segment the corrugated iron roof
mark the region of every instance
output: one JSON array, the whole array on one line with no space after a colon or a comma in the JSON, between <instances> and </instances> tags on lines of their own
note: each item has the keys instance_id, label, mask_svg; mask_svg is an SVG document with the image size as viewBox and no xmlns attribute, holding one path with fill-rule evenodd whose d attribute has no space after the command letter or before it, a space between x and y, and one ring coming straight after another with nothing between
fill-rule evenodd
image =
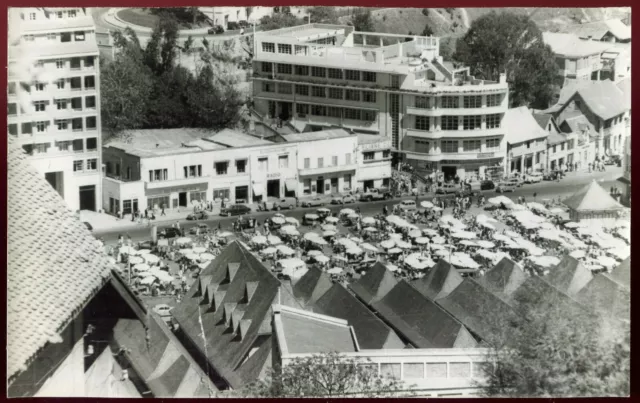
<instances>
[{"instance_id":1,"label":"corrugated iron roof","mask_svg":"<svg viewBox=\"0 0 640 403\"><path fill-rule=\"evenodd\" d=\"M622 319L630 320L630 295L629 291L605 274L596 274L585 287L578 292L576 299L584 305L591 307L600 312L606 315L610 315Z\"/></svg>"},{"instance_id":2,"label":"corrugated iron roof","mask_svg":"<svg viewBox=\"0 0 640 403\"><path fill-rule=\"evenodd\" d=\"M547 137L548 132L540 127L538 123L533 116L532 112L525 106L523 106L516 108L508 109L505 114L503 122L506 132L506 137L509 144L516 144L536 139Z\"/></svg>"},{"instance_id":3,"label":"corrugated iron roof","mask_svg":"<svg viewBox=\"0 0 640 403\"><path fill-rule=\"evenodd\" d=\"M9 137L7 161L8 191L9 199L7 205L8 224L7 239L7 375L9 379L25 368L38 351L48 343L59 340L58 333L73 319L88 301L101 289L108 279L112 266L100 245L86 227L69 208L60 196L45 179L43 175L29 165L23 150Z\"/></svg>"},{"instance_id":4,"label":"corrugated iron roof","mask_svg":"<svg viewBox=\"0 0 640 403\"><path fill-rule=\"evenodd\" d=\"M445 297L457 287L463 280L463 279L454 266L442 259L440 259L436 265L423 277L412 282L412 285L421 293L428 298L434 300Z\"/></svg>"},{"instance_id":5,"label":"corrugated iron roof","mask_svg":"<svg viewBox=\"0 0 640 403\"><path fill-rule=\"evenodd\" d=\"M281 136L288 142L298 142L315 141L332 139L337 138L349 137L352 135L344 129L331 129L329 130L325 130L312 132L294 133Z\"/></svg>"},{"instance_id":6,"label":"corrugated iron roof","mask_svg":"<svg viewBox=\"0 0 640 403\"><path fill-rule=\"evenodd\" d=\"M558 265L549 271L549 274L543 277L543 279L564 293L572 297L574 297L593 277L591 271L585 267L580 261L568 255L565 255Z\"/></svg>"},{"instance_id":7,"label":"corrugated iron roof","mask_svg":"<svg viewBox=\"0 0 640 403\"><path fill-rule=\"evenodd\" d=\"M366 304L370 304L373 302L378 300L388 293L398 282L398 281L390 270L388 270L384 264L380 262L376 262L372 267L368 269L365 275L361 277L355 282L351 283L349 287L356 295L360 299Z\"/></svg>"},{"instance_id":8,"label":"corrugated iron roof","mask_svg":"<svg viewBox=\"0 0 640 403\"><path fill-rule=\"evenodd\" d=\"M619 203L605 190L594 180L568 198L562 202L571 209L578 211L616 211L625 208Z\"/></svg>"}]
</instances>

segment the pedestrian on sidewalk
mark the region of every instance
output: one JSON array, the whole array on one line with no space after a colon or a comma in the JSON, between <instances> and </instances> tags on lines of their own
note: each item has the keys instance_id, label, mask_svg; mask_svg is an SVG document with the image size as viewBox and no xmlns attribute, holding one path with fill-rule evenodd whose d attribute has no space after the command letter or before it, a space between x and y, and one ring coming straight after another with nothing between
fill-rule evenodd
<instances>
[{"instance_id":1,"label":"pedestrian on sidewalk","mask_svg":"<svg viewBox=\"0 0 640 403\"><path fill-rule=\"evenodd\" d=\"M165 209L165 205L163 202L161 205L161 216L166 216Z\"/></svg>"},{"instance_id":2,"label":"pedestrian on sidewalk","mask_svg":"<svg viewBox=\"0 0 640 403\"><path fill-rule=\"evenodd\" d=\"M144 214L145 219L148 219L148 208L146 208L145 207Z\"/></svg>"}]
</instances>

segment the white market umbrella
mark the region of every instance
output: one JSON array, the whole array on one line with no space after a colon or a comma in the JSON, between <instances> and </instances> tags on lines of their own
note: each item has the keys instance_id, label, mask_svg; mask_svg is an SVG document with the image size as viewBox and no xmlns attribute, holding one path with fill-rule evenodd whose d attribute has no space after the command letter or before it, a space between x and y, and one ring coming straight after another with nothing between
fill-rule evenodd
<instances>
[{"instance_id":1,"label":"white market umbrella","mask_svg":"<svg viewBox=\"0 0 640 403\"><path fill-rule=\"evenodd\" d=\"M359 255L365 252L363 250L359 247L353 247L346 250L346 253L352 255Z\"/></svg>"},{"instance_id":2,"label":"white market umbrella","mask_svg":"<svg viewBox=\"0 0 640 403\"><path fill-rule=\"evenodd\" d=\"M476 253L476 255L480 256L487 259L492 260L494 259L495 255L494 253L489 251L485 249L479 249Z\"/></svg>"},{"instance_id":3,"label":"white market umbrella","mask_svg":"<svg viewBox=\"0 0 640 403\"><path fill-rule=\"evenodd\" d=\"M563 225L567 228L576 228L580 227L580 224L576 222L568 222Z\"/></svg>"},{"instance_id":4,"label":"white market umbrella","mask_svg":"<svg viewBox=\"0 0 640 403\"><path fill-rule=\"evenodd\" d=\"M138 255L143 255L152 253L153 252L149 249L139 249L138 251Z\"/></svg>"},{"instance_id":5,"label":"white market umbrella","mask_svg":"<svg viewBox=\"0 0 640 403\"><path fill-rule=\"evenodd\" d=\"M347 262L348 261L345 257L338 255L332 255L331 258L331 260Z\"/></svg>"},{"instance_id":6,"label":"white market umbrella","mask_svg":"<svg viewBox=\"0 0 640 403\"><path fill-rule=\"evenodd\" d=\"M198 264L198 267L203 270L207 268L208 267L210 263L209 261L204 261L206 262L202 262Z\"/></svg>"},{"instance_id":7,"label":"white market umbrella","mask_svg":"<svg viewBox=\"0 0 640 403\"><path fill-rule=\"evenodd\" d=\"M266 255L274 254L273 253L277 252L277 249L274 247L268 247L264 249L259 252Z\"/></svg>"},{"instance_id":8,"label":"white market umbrella","mask_svg":"<svg viewBox=\"0 0 640 403\"><path fill-rule=\"evenodd\" d=\"M296 226L296 227L300 225L299 220L293 217L286 217L285 220L286 223Z\"/></svg>"},{"instance_id":9,"label":"white market umbrella","mask_svg":"<svg viewBox=\"0 0 640 403\"><path fill-rule=\"evenodd\" d=\"M266 236L258 235L256 236L254 236L251 240L252 243L260 245L262 244L266 244L268 241Z\"/></svg>"},{"instance_id":10,"label":"white market umbrella","mask_svg":"<svg viewBox=\"0 0 640 403\"><path fill-rule=\"evenodd\" d=\"M119 252L122 254L136 255L137 253L137 249L136 251L133 247L125 245L119 248Z\"/></svg>"},{"instance_id":11,"label":"white market umbrella","mask_svg":"<svg viewBox=\"0 0 640 403\"><path fill-rule=\"evenodd\" d=\"M454 238L461 239L472 239L476 238L476 234L474 232L466 231L456 231L458 232L454 232L450 235Z\"/></svg>"},{"instance_id":12,"label":"white market umbrella","mask_svg":"<svg viewBox=\"0 0 640 403\"><path fill-rule=\"evenodd\" d=\"M560 262L560 259L554 256L530 256L527 258L535 264L544 268L549 268L557 266Z\"/></svg>"},{"instance_id":13,"label":"white market umbrella","mask_svg":"<svg viewBox=\"0 0 640 403\"><path fill-rule=\"evenodd\" d=\"M420 261L417 257L413 256L408 256L404 261L404 263L413 269L420 270L422 270L428 267L430 267L428 262L424 261Z\"/></svg>"},{"instance_id":14,"label":"white market umbrella","mask_svg":"<svg viewBox=\"0 0 640 403\"><path fill-rule=\"evenodd\" d=\"M495 223L499 222L495 219L484 214L480 214L476 216L476 222L480 223L481 222Z\"/></svg>"},{"instance_id":15,"label":"white market umbrella","mask_svg":"<svg viewBox=\"0 0 640 403\"><path fill-rule=\"evenodd\" d=\"M469 240L467 240L466 239L459 242L461 245L470 246L478 247L479 246L476 242Z\"/></svg>"},{"instance_id":16,"label":"white market umbrella","mask_svg":"<svg viewBox=\"0 0 640 403\"><path fill-rule=\"evenodd\" d=\"M278 245L282 243L282 240L277 236L273 235L269 235L267 238L267 242L271 245Z\"/></svg>"},{"instance_id":17,"label":"white market umbrella","mask_svg":"<svg viewBox=\"0 0 640 403\"><path fill-rule=\"evenodd\" d=\"M144 258L146 263L152 264L157 263L161 260L160 259L158 256L151 254L147 254L142 257Z\"/></svg>"},{"instance_id":18,"label":"white market umbrella","mask_svg":"<svg viewBox=\"0 0 640 403\"><path fill-rule=\"evenodd\" d=\"M434 207L434 204L432 202L428 201L423 201L420 203L421 207L425 208L430 209Z\"/></svg>"},{"instance_id":19,"label":"white market umbrella","mask_svg":"<svg viewBox=\"0 0 640 403\"><path fill-rule=\"evenodd\" d=\"M292 236L300 235L299 231L293 226L291 225L286 225L288 226L284 226L280 229L281 233Z\"/></svg>"},{"instance_id":20,"label":"white market umbrella","mask_svg":"<svg viewBox=\"0 0 640 403\"><path fill-rule=\"evenodd\" d=\"M397 241L396 242L396 247L403 249L408 249L412 247L411 243L405 241L399 240Z\"/></svg>"},{"instance_id":21,"label":"white market umbrella","mask_svg":"<svg viewBox=\"0 0 640 403\"><path fill-rule=\"evenodd\" d=\"M338 267L335 267L328 270L327 271L328 274L333 274L335 275L343 273L343 269Z\"/></svg>"},{"instance_id":22,"label":"white market umbrella","mask_svg":"<svg viewBox=\"0 0 640 403\"><path fill-rule=\"evenodd\" d=\"M481 221L477 224L483 227L488 229L495 230L496 228L495 226L490 223L486 221Z\"/></svg>"},{"instance_id":23,"label":"white market umbrella","mask_svg":"<svg viewBox=\"0 0 640 403\"><path fill-rule=\"evenodd\" d=\"M372 245L368 243L363 243L359 246L363 249L370 252L378 253L379 251L379 249Z\"/></svg>"},{"instance_id":24,"label":"white market umbrella","mask_svg":"<svg viewBox=\"0 0 640 403\"><path fill-rule=\"evenodd\" d=\"M378 231L376 228L372 227L367 227L362 230L365 232L374 233Z\"/></svg>"},{"instance_id":25,"label":"white market umbrella","mask_svg":"<svg viewBox=\"0 0 640 403\"><path fill-rule=\"evenodd\" d=\"M341 214L339 215L352 215L356 214L355 210L354 210L350 208L343 208L345 209L341 209L339 213Z\"/></svg>"},{"instance_id":26,"label":"white market umbrella","mask_svg":"<svg viewBox=\"0 0 640 403\"><path fill-rule=\"evenodd\" d=\"M139 282L144 285L149 285L156 281L156 278L153 276L149 276L144 278Z\"/></svg>"},{"instance_id":27,"label":"white market umbrella","mask_svg":"<svg viewBox=\"0 0 640 403\"><path fill-rule=\"evenodd\" d=\"M388 249L388 253L393 254L398 254L402 252L402 249L401 249L397 247L396 247L394 248L393 248L389 250Z\"/></svg>"},{"instance_id":28,"label":"white market umbrella","mask_svg":"<svg viewBox=\"0 0 640 403\"><path fill-rule=\"evenodd\" d=\"M553 208L548 211L553 214L559 215L560 214L564 214L565 212L565 210L561 208L557 207Z\"/></svg>"},{"instance_id":29,"label":"white market umbrella","mask_svg":"<svg viewBox=\"0 0 640 403\"><path fill-rule=\"evenodd\" d=\"M511 240L511 238L510 238L504 234L500 233L494 233L492 236L494 240L500 241L503 242L510 242Z\"/></svg>"},{"instance_id":30,"label":"white market umbrella","mask_svg":"<svg viewBox=\"0 0 640 403\"><path fill-rule=\"evenodd\" d=\"M475 242L479 247L487 249L490 249L495 247L495 243L489 241L483 240L476 240Z\"/></svg>"},{"instance_id":31,"label":"white market umbrella","mask_svg":"<svg viewBox=\"0 0 640 403\"><path fill-rule=\"evenodd\" d=\"M275 247L280 253L284 255L291 256L295 254L295 250L294 250L289 247L285 245L279 245Z\"/></svg>"},{"instance_id":32,"label":"white market umbrella","mask_svg":"<svg viewBox=\"0 0 640 403\"><path fill-rule=\"evenodd\" d=\"M395 241L391 239L387 240L380 242L380 246L386 249L389 249L394 247L395 245Z\"/></svg>"},{"instance_id":33,"label":"white market umbrella","mask_svg":"<svg viewBox=\"0 0 640 403\"><path fill-rule=\"evenodd\" d=\"M281 225L285 223L286 221L286 219L282 217L275 217L275 216L271 218L271 220L274 224Z\"/></svg>"},{"instance_id":34,"label":"white market umbrella","mask_svg":"<svg viewBox=\"0 0 640 403\"><path fill-rule=\"evenodd\" d=\"M321 226L321 229L324 231L336 231L337 229L335 225L329 224L325 224Z\"/></svg>"},{"instance_id":35,"label":"white market umbrella","mask_svg":"<svg viewBox=\"0 0 640 403\"><path fill-rule=\"evenodd\" d=\"M608 253L614 256L619 260L623 260L630 256L630 249L629 245L621 248L615 248L607 250L607 254Z\"/></svg>"},{"instance_id":36,"label":"white market umbrella","mask_svg":"<svg viewBox=\"0 0 640 403\"><path fill-rule=\"evenodd\" d=\"M317 214L309 213L310 214L305 214L305 216L306 218L311 220L315 220L319 219L319 216Z\"/></svg>"},{"instance_id":37,"label":"white market umbrella","mask_svg":"<svg viewBox=\"0 0 640 403\"><path fill-rule=\"evenodd\" d=\"M326 222L331 223L335 223L339 222L339 219L336 217L330 216L332 217L327 217L325 220Z\"/></svg>"},{"instance_id":38,"label":"white market umbrella","mask_svg":"<svg viewBox=\"0 0 640 403\"><path fill-rule=\"evenodd\" d=\"M317 262L322 264L326 263L330 261L330 258L326 256L322 255L317 255L312 258Z\"/></svg>"},{"instance_id":39,"label":"white market umbrella","mask_svg":"<svg viewBox=\"0 0 640 403\"><path fill-rule=\"evenodd\" d=\"M433 253L438 256L442 256L441 257L450 255L451 252L449 250L443 249L437 249L439 250L435 250Z\"/></svg>"},{"instance_id":40,"label":"white market umbrella","mask_svg":"<svg viewBox=\"0 0 640 403\"><path fill-rule=\"evenodd\" d=\"M326 213L330 213L330 210L327 208L319 208L318 207L317 212Z\"/></svg>"},{"instance_id":41,"label":"white market umbrella","mask_svg":"<svg viewBox=\"0 0 640 403\"><path fill-rule=\"evenodd\" d=\"M328 231L324 231L322 235L324 237L331 237L336 235L338 233L334 230L326 230Z\"/></svg>"},{"instance_id":42,"label":"white market umbrella","mask_svg":"<svg viewBox=\"0 0 640 403\"><path fill-rule=\"evenodd\" d=\"M392 272L396 272L400 270L398 266L391 264L386 264L387 269Z\"/></svg>"},{"instance_id":43,"label":"white market umbrella","mask_svg":"<svg viewBox=\"0 0 640 403\"><path fill-rule=\"evenodd\" d=\"M307 252L308 257L309 256L316 256L324 254L321 251L317 250L311 250Z\"/></svg>"},{"instance_id":44,"label":"white market umbrella","mask_svg":"<svg viewBox=\"0 0 640 403\"><path fill-rule=\"evenodd\" d=\"M569 255L574 258L578 259L583 258L586 256L586 252L583 250L578 249L571 252Z\"/></svg>"},{"instance_id":45,"label":"white market umbrella","mask_svg":"<svg viewBox=\"0 0 640 403\"><path fill-rule=\"evenodd\" d=\"M504 196L500 196L494 197L487 200L489 204L495 205L499 205L504 202L505 206L509 206L510 204L514 204L514 202L510 199L508 197Z\"/></svg>"},{"instance_id":46,"label":"white market umbrella","mask_svg":"<svg viewBox=\"0 0 640 403\"><path fill-rule=\"evenodd\" d=\"M414 229L415 230L411 230L408 235L412 238L417 238L422 236L422 232L420 230Z\"/></svg>"},{"instance_id":47,"label":"white market umbrella","mask_svg":"<svg viewBox=\"0 0 640 403\"><path fill-rule=\"evenodd\" d=\"M444 244L446 242L445 238L438 236L433 238L432 237L432 242L436 244Z\"/></svg>"},{"instance_id":48,"label":"white market umbrella","mask_svg":"<svg viewBox=\"0 0 640 403\"><path fill-rule=\"evenodd\" d=\"M391 233L393 234L389 234L389 238L392 239L397 240L401 240L402 238L402 234L398 233Z\"/></svg>"},{"instance_id":49,"label":"white market umbrella","mask_svg":"<svg viewBox=\"0 0 640 403\"><path fill-rule=\"evenodd\" d=\"M321 235L315 232L308 232L304 234L303 239L308 240L319 238L321 237Z\"/></svg>"},{"instance_id":50,"label":"white market umbrella","mask_svg":"<svg viewBox=\"0 0 640 403\"><path fill-rule=\"evenodd\" d=\"M177 251L182 255L188 254L189 253L193 253L193 250L190 248L184 248Z\"/></svg>"},{"instance_id":51,"label":"white market umbrella","mask_svg":"<svg viewBox=\"0 0 640 403\"><path fill-rule=\"evenodd\" d=\"M317 245L322 245L320 246L328 245L328 242L318 236L307 240Z\"/></svg>"},{"instance_id":52,"label":"white market umbrella","mask_svg":"<svg viewBox=\"0 0 640 403\"><path fill-rule=\"evenodd\" d=\"M204 247L194 247L193 249L192 247L192 252L196 254L201 254L206 252L208 250Z\"/></svg>"},{"instance_id":53,"label":"white market umbrella","mask_svg":"<svg viewBox=\"0 0 640 403\"><path fill-rule=\"evenodd\" d=\"M140 263L135 265L134 264L133 269L138 272L147 271L151 270L150 269L150 267L148 264L144 263Z\"/></svg>"},{"instance_id":54,"label":"white market umbrella","mask_svg":"<svg viewBox=\"0 0 640 403\"><path fill-rule=\"evenodd\" d=\"M373 225L376 223L376 219L372 217L365 217L362 219L362 223L365 225Z\"/></svg>"},{"instance_id":55,"label":"white market umbrella","mask_svg":"<svg viewBox=\"0 0 640 403\"><path fill-rule=\"evenodd\" d=\"M232 233L227 231L224 231L216 235L219 237L220 237L224 238L229 237L233 235Z\"/></svg>"},{"instance_id":56,"label":"white market umbrella","mask_svg":"<svg viewBox=\"0 0 640 403\"><path fill-rule=\"evenodd\" d=\"M198 255L191 253L190 254L186 254L184 257L188 259L188 260L195 261L199 259L199 255Z\"/></svg>"},{"instance_id":57,"label":"white market umbrella","mask_svg":"<svg viewBox=\"0 0 640 403\"><path fill-rule=\"evenodd\" d=\"M189 244L193 242L191 238L187 237L181 237L177 239L176 239L175 243L178 245L184 245Z\"/></svg>"},{"instance_id":58,"label":"white market umbrella","mask_svg":"<svg viewBox=\"0 0 640 403\"><path fill-rule=\"evenodd\" d=\"M144 259L140 256L133 256L129 257L129 263L134 265L139 264L144 262Z\"/></svg>"},{"instance_id":59,"label":"white market umbrella","mask_svg":"<svg viewBox=\"0 0 640 403\"><path fill-rule=\"evenodd\" d=\"M506 230L504 234L512 238L520 238L521 236L521 235L515 232L510 230Z\"/></svg>"},{"instance_id":60,"label":"white market umbrella","mask_svg":"<svg viewBox=\"0 0 640 403\"><path fill-rule=\"evenodd\" d=\"M213 254L209 253L201 253L199 257L201 261L207 261L215 259L215 257Z\"/></svg>"},{"instance_id":61,"label":"white market umbrella","mask_svg":"<svg viewBox=\"0 0 640 403\"><path fill-rule=\"evenodd\" d=\"M422 245L427 244L430 242L430 239L426 237L419 237L415 239L416 244Z\"/></svg>"},{"instance_id":62,"label":"white market umbrella","mask_svg":"<svg viewBox=\"0 0 640 403\"><path fill-rule=\"evenodd\" d=\"M435 230L430 228L423 228L422 231L424 235L432 237L437 236L439 235L438 231Z\"/></svg>"}]
</instances>

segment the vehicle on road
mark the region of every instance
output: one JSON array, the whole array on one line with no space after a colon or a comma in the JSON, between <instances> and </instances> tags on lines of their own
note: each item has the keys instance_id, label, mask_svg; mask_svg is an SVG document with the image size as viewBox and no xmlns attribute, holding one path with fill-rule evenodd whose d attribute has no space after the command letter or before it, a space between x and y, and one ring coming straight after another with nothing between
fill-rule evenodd
<instances>
[{"instance_id":1,"label":"vehicle on road","mask_svg":"<svg viewBox=\"0 0 640 403\"><path fill-rule=\"evenodd\" d=\"M318 196L313 197L313 198L302 201L301 204L302 207L321 207L327 204L327 199L323 197L319 196Z\"/></svg>"},{"instance_id":2,"label":"vehicle on road","mask_svg":"<svg viewBox=\"0 0 640 403\"><path fill-rule=\"evenodd\" d=\"M209 232L209 227L207 224L201 223L196 226L192 227L189 232L192 234L194 234L197 232L199 232L199 234L205 234Z\"/></svg>"},{"instance_id":3,"label":"vehicle on road","mask_svg":"<svg viewBox=\"0 0 640 403\"><path fill-rule=\"evenodd\" d=\"M438 194L454 194L460 189L458 185L451 183L446 183L437 188L435 193Z\"/></svg>"},{"instance_id":4,"label":"vehicle on road","mask_svg":"<svg viewBox=\"0 0 640 403\"><path fill-rule=\"evenodd\" d=\"M546 181L554 181L562 177L562 175L560 171L555 170L553 171L548 171L543 174L543 180Z\"/></svg>"},{"instance_id":5,"label":"vehicle on road","mask_svg":"<svg viewBox=\"0 0 640 403\"><path fill-rule=\"evenodd\" d=\"M192 213L187 216L186 219L189 220L203 220L208 218L208 214L204 211L200 211L198 212Z\"/></svg>"},{"instance_id":6,"label":"vehicle on road","mask_svg":"<svg viewBox=\"0 0 640 403\"><path fill-rule=\"evenodd\" d=\"M543 173L541 172L534 172L526 175L525 180L524 182L530 184L536 183L540 183L542 181L543 177Z\"/></svg>"},{"instance_id":7,"label":"vehicle on road","mask_svg":"<svg viewBox=\"0 0 640 403\"><path fill-rule=\"evenodd\" d=\"M284 209L288 209L290 210L295 208L296 206L296 199L292 197L284 197L286 198L282 198L275 202L273 204L272 210L277 211Z\"/></svg>"},{"instance_id":8,"label":"vehicle on road","mask_svg":"<svg viewBox=\"0 0 640 403\"><path fill-rule=\"evenodd\" d=\"M495 188L497 193L514 192L517 187L517 186L514 182L504 181L497 184L496 188Z\"/></svg>"},{"instance_id":9,"label":"vehicle on road","mask_svg":"<svg viewBox=\"0 0 640 403\"><path fill-rule=\"evenodd\" d=\"M503 182L508 183L510 183L518 187L522 186L523 181L520 176L511 176L503 181Z\"/></svg>"},{"instance_id":10,"label":"vehicle on road","mask_svg":"<svg viewBox=\"0 0 640 403\"><path fill-rule=\"evenodd\" d=\"M172 317L171 312L173 308L170 306L166 304L158 304L153 307L153 311L160 316L163 320L163 321L167 323L170 322Z\"/></svg>"},{"instance_id":11,"label":"vehicle on road","mask_svg":"<svg viewBox=\"0 0 640 403\"><path fill-rule=\"evenodd\" d=\"M224 33L224 28L221 26L217 25L213 27L209 29L208 29L207 33L210 35L213 35L220 34Z\"/></svg>"},{"instance_id":12,"label":"vehicle on road","mask_svg":"<svg viewBox=\"0 0 640 403\"><path fill-rule=\"evenodd\" d=\"M83 222L84 226L85 225L89 231L93 231L93 228L91 224L87 222Z\"/></svg>"},{"instance_id":13,"label":"vehicle on road","mask_svg":"<svg viewBox=\"0 0 640 403\"><path fill-rule=\"evenodd\" d=\"M618 155L610 155L609 158L604 161L604 164L607 165L615 165L620 163L621 161L621 157Z\"/></svg>"},{"instance_id":14,"label":"vehicle on road","mask_svg":"<svg viewBox=\"0 0 640 403\"><path fill-rule=\"evenodd\" d=\"M251 212L251 208L245 205L239 204L234 204L236 205L231 205L222 209L220 213L221 216L233 216L247 214Z\"/></svg>"},{"instance_id":15,"label":"vehicle on road","mask_svg":"<svg viewBox=\"0 0 640 403\"><path fill-rule=\"evenodd\" d=\"M481 182L480 186L480 190L490 190L495 189L496 186L494 182L490 180L485 180Z\"/></svg>"},{"instance_id":16,"label":"vehicle on road","mask_svg":"<svg viewBox=\"0 0 640 403\"><path fill-rule=\"evenodd\" d=\"M172 227L167 227L158 232L158 235L163 237L167 239L172 238L178 237L182 236L182 231L179 229Z\"/></svg>"},{"instance_id":17,"label":"vehicle on road","mask_svg":"<svg viewBox=\"0 0 640 403\"><path fill-rule=\"evenodd\" d=\"M394 196L387 189L379 188L377 189L371 189L361 195L359 199L361 201L366 201L368 202L382 200L390 199Z\"/></svg>"},{"instance_id":18,"label":"vehicle on road","mask_svg":"<svg viewBox=\"0 0 640 403\"><path fill-rule=\"evenodd\" d=\"M336 204L338 205L347 204L353 203L357 200L351 195L347 195L343 196L339 195L335 195L331 200L331 204Z\"/></svg>"},{"instance_id":19,"label":"vehicle on road","mask_svg":"<svg viewBox=\"0 0 640 403\"><path fill-rule=\"evenodd\" d=\"M397 205L400 210L404 212L410 211L414 211L418 208L417 207L415 200L403 200Z\"/></svg>"},{"instance_id":20,"label":"vehicle on road","mask_svg":"<svg viewBox=\"0 0 640 403\"><path fill-rule=\"evenodd\" d=\"M475 191L469 186L465 186L465 188L463 189L459 189L455 194L460 197L473 197L481 193L479 192L481 191Z\"/></svg>"},{"instance_id":21,"label":"vehicle on road","mask_svg":"<svg viewBox=\"0 0 640 403\"><path fill-rule=\"evenodd\" d=\"M311 213L303 215L303 219L302 224L306 226L310 226L315 225L318 221L319 223L320 217L316 214Z\"/></svg>"}]
</instances>

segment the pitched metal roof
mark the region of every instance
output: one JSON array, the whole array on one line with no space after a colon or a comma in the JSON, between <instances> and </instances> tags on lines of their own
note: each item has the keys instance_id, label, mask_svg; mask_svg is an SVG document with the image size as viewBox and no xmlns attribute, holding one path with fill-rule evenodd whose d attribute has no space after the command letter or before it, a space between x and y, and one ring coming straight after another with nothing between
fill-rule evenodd
<instances>
[{"instance_id":1,"label":"pitched metal roof","mask_svg":"<svg viewBox=\"0 0 640 403\"><path fill-rule=\"evenodd\" d=\"M613 46L604 42L585 40L580 39L577 35L568 33L561 33L543 32L543 39L544 43L550 46L554 54L571 58L584 57L601 53Z\"/></svg>"},{"instance_id":2,"label":"pitched metal roof","mask_svg":"<svg viewBox=\"0 0 640 403\"><path fill-rule=\"evenodd\" d=\"M296 299L297 299L302 303L312 305L333 286L333 283L329 277L322 271L316 268L311 268L293 285L293 293Z\"/></svg>"},{"instance_id":3,"label":"pitched metal roof","mask_svg":"<svg viewBox=\"0 0 640 403\"><path fill-rule=\"evenodd\" d=\"M565 255L558 265L549 272L543 279L567 295L574 297L593 277L591 271L585 267L580 261L568 255Z\"/></svg>"},{"instance_id":4,"label":"pitched metal roof","mask_svg":"<svg viewBox=\"0 0 640 403\"><path fill-rule=\"evenodd\" d=\"M94 237L39 172L29 165L23 150L9 137L7 161L7 193L9 197L7 210L7 379L11 378L24 369L46 344L61 341L59 333L81 310L85 305L105 284L113 267Z\"/></svg>"},{"instance_id":5,"label":"pitched metal roof","mask_svg":"<svg viewBox=\"0 0 640 403\"><path fill-rule=\"evenodd\" d=\"M380 300L372 304L373 308L378 311L379 315L407 340L417 348L451 348L455 347L466 348L471 348L477 345L476 341L462 324L434 302L423 295L406 281L402 280Z\"/></svg>"},{"instance_id":6,"label":"pitched metal roof","mask_svg":"<svg viewBox=\"0 0 640 403\"><path fill-rule=\"evenodd\" d=\"M356 295L360 299L366 304L369 304L380 299L396 285L398 281L390 270L381 262L377 262L368 270L364 276L360 277L357 281L350 284L349 287Z\"/></svg>"},{"instance_id":7,"label":"pitched metal roof","mask_svg":"<svg viewBox=\"0 0 640 403\"><path fill-rule=\"evenodd\" d=\"M412 282L412 285L421 293L428 298L434 300L445 297L456 288L459 284L463 282L463 278L458 272L453 265L441 258L436 265L430 269L426 276L423 277Z\"/></svg>"},{"instance_id":8,"label":"pitched metal roof","mask_svg":"<svg viewBox=\"0 0 640 403\"><path fill-rule=\"evenodd\" d=\"M576 211L616 211L625 208L619 203L605 190L594 180L591 183L586 185L571 196L563 201L564 204Z\"/></svg>"},{"instance_id":9,"label":"pitched metal roof","mask_svg":"<svg viewBox=\"0 0 640 403\"><path fill-rule=\"evenodd\" d=\"M630 257L627 257L623 262L611 271L610 276L614 280L628 289L630 289Z\"/></svg>"},{"instance_id":10,"label":"pitched metal roof","mask_svg":"<svg viewBox=\"0 0 640 403\"><path fill-rule=\"evenodd\" d=\"M503 121L506 133L507 142L511 144L516 144L531 140L547 137L548 132L540 127L538 123L533 116L532 112L525 106L520 106L522 107L512 108L507 110Z\"/></svg>"},{"instance_id":11,"label":"pitched metal roof","mask_svg":"<svg viewBox=\"0 0 640 403\"><path fill-rule=\"evenodd\" d=\"M631 28L618 19L609 19L611 20L598 21L575 25L567 28L580 38L587 39L600 40L609 32L619 40L627 40L631 38Z\"/></svg>"},{"instance_id":12,"label":"pitched metal roof","mask_svg":"<svg viewBox=\"0 0 640 403\"><path fill-rule=\"evenodd\" d=\"M510 258L504 257L490 270L483 276L478 279L479 283L490 291L507 295L511 294L527 279L527 275L521 267Z\"/></svg>"},{"instance_id":13,"label":"pitched metal roof","mask_svg":"<svg viewBox=\"0 0 640 403\"><path fill-rule=\"evenodd\" d=\"M270 321L270 309L278 294L280 283L263 264L238 241L234 241L205 269L183 299L172 312L182 331L216 370L234 389L254 379L246 379L241 376L247 372L238 372L240 365L250 350L261 331L261 325ZM207 344L204 348L201 326L204 330L204 336Z\"/></svg>"},{"instance_id":14,"label":"pitched metal roof","mask_svg":"<svg viewBox=\"0 0 640 403\"><path fill-rule=\"evenodd\" d=\"M618 283L605 274L596 274L586 286L577 293L576 298L579 302L596 310L606 315L610 315L622 319L630 319L630 291Z\"/></svg>"},{"instance_id":15,"label":"pitched metal roof","mask_svg":"<svg viewBox=\"0 0 640 403\"><path fill-rule=\"evenodd\" d=\"M529 276L514 292L507 296L506 302L518 310L527 309L537 309L544 310L548 308L569 306L576 309L582 309L582 306L570 297L538 276Z\"/></svg>"},{"instance_id":16,"label":"pitched metal roof","mask_svg":"<svg viewBox=\"0 0 640 403\"><path fill-rule=\"evenodd\" d=\"M333 129L311 132L295 133L283 135L281 136L288 142L300 142L315 141L332 139L337 138L349 137L352 135L344 129L340 128L336 128L338 129Z\"/></svg>"},{"instance_id":17,"label":"pitched metal roof","mask_svg":"<svg viewBox=\"0 0 640 403\"><path fill-rule=\"evenodd\" d=\"M260 137L253 136L229 129L223 129L223 130L206 138L207 140L229 147L242 147L273 144L273 142L259 138Z\"/></svg>"},{"instance_id":18,"label":"pitched metal roof","mask_svg":"<svg viewBox=\"0 0 640 403\"><path fill-rule=\"evenodd\" d=\"M577 93L591 111L603 120L607 120L624 113L628 110L627 104L624 93L618 88L614 82L609 80L595 81L589 80L589 82L579 86Z\"/></svg>"},{"instance_id":19,"label":"pitched metal roof","mask_svg":"<svg viewBox=\"0 0 640 403\"><path fill-rule=\"evenodd\" d=\"M447 312L462 323L482 340L489 343L502 338L504 331L514 324L517 314L513 308L472 279L467 278L445 297L436 300L437 304L444 308Z\"/></svg>"}]
</instances>

